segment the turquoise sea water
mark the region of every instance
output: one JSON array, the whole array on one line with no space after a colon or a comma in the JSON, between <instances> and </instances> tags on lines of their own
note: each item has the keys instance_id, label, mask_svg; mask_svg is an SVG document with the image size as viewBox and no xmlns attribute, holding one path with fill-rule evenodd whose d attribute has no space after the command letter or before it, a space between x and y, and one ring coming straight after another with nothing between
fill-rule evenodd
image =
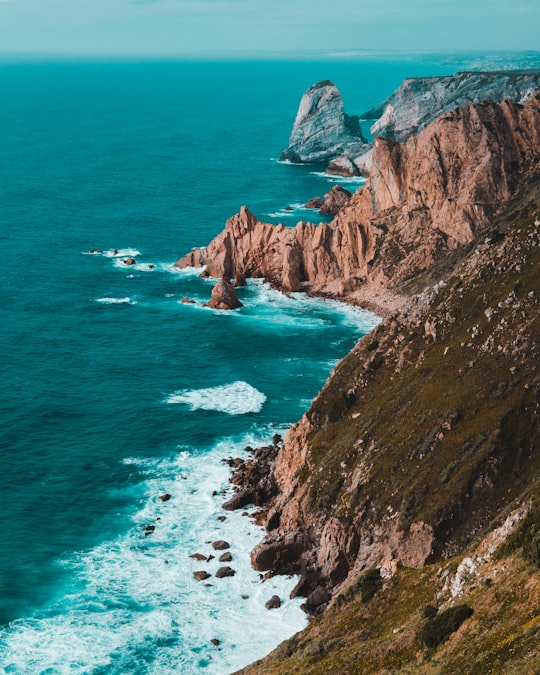
<instances>
[{"instance_id":1,"label":"turquoise sea water","mask_svg":"<svg viewBox=\"0 0 540 675\"><path fill-rule=\"evenodd\" d=\"M316 168L284 165L275 161L287 141L300 96L311 83L328 78L339 84L349 114L368 109L385 97L407 76L451 73L451 66L423 61L363 61L349 62L0 62L0 208L2 397L0 401L2 537L0 576L0 667L12 673L226 673L260 657L306 623L297 601L287 601L294 580L278 579L262 584L249 565L249 549L263 534L238 512L218 521L227 481L229 469L220 459L240 454L244 446L264 442L301 416L339 358L378 320L372 315L333 303L284 296L257 282L238 292L246 307L228 314L203 308L213 285L192 273L174 271L171 264L191 247L207 243L244 202L260 219L288 224L314 216L302 210L282 211L327 191L333 182ZM213 552L207 541L230 540L236 577L199 583L191 576L196 569L217 570L218 562L196 563L188 554ZM282 608L268 613L263 603L276 592L285 600ZM121 258L137 252L138 266L127 268ZM94 247L120 254L86 255ZM183 295L195 299L196 305L180 304ZM157 497L166 491L173 497L164 504ZM143 531L150 523L156 529L147 537Z\"/></svg>"}]
</instances>

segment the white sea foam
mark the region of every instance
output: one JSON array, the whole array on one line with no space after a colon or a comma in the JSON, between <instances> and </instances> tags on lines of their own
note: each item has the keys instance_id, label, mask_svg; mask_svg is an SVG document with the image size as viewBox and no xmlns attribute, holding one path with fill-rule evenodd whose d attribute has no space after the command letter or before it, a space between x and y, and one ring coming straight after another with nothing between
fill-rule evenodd
<instances>
[{"instance_id":1,"label":"white sea foam","mask_svg":"<svg viewBox=\"0 0 540 675\"><path fill-rule=\"evenodd\" d=\"M16 621L0 632L0 661L5 671L25 675L41 672L82 674L97 670L115 675L131 672L147 672L161 675L207 673L221 675L235 671L267 653L307 623L299 606L301 601L287 599L296 580L279 576L263 582L250 565L250 550L263 535L263 530L238 513L227 513L225 522L217 519L224 514L220 504L227 497L213 492L224 490L232 494L228 479L229 469L220 458L239 455L246 444L255 445L266 439L250 434L240 439L223 441L205 452L185 451L163 460L128 458L125 462L137 465L145 480L137 489L145 492L141 509L134 515L131 530L124 535L68 559L62 563L74 579L70 592L34 618ZM215 573L222 564L217 557L210 562L199 562L188 556L196 552L208 556L215 553L209 541L228 540L233 560L229 564L236 572L235 576L217 580ZM263 604L274 594L283 599L281 608L267 612ZM212 575L206 584L195 580L192 573L203 569ZM154 533L145 537L144 528L149 524L155 525ZM166 491L172 497L164 503L157 497ZM210 643L213 638L221 641L219 649Z\"/></svg>"},{"instance_id":2,"label":"white sea foam","mask_svg":"<svg viewBox=\"0 0 540 675\"><path fill-rule=\"evenodd\" d=\"M206 266L198 267L190 267L181 268L175 267L175 263L161 263L158 267L162 270L170 273L176 275L184 277L199 277L206 268Z\"/></svg>"},{"instance_id":3,"label":"white sea foam","mask_svg":"<svg viewBox=\"0 0 540 675\"><path fill-rule=\"evenodd\" d=\"M354 176L348 177L331 174L324 172L312 171L314 172L309 172L313 175L323 179L328 182L336 184L345 184L357 186L361 186L366 182L366 178L362 176Z\"/></svg>"},{"instance_id":4,"label":"white sea foam","mask_svg":"<svg viewBox=\"0 0 540 675\"><path fill-rule=\"evenodd\" d=\"M125 304L136 305L138 302L129 297L103 297L98 299L95 301L104 304Z\"/></svg>"},{"instance_id":5,"label":"white sea foam","mask_svg":"<svg viewBox=\"0 0 540 675\"><path fill-rule=\"evenodd\" d=\"M368 311L336 300L313 298L308 296L304 293L294 293L284 294L273 289L266 283L256 279L249 279L248 284L249 293L242 297L244 307L237 315L240 320L250 320L267 325L272 325L274 329L283 330L298 329L319 331L335 324L337 318L341 319L341 324L353 327L363 334L370 331L380 323L380 317Z\"/></svg>"},{"instance_id":6,"label":"white sea foam","mask_svg":"<svg viewBox=\"0 0 540 675\"><path fill-rule=\"evenodd\" d=\"M234 415L260 412L266 399L265 395L247 383L240 380L231 384L208 388L193 390L184 390L176 392L166 399L167 403L174 404L186 404L193 410L213 410Z\"/></svg>"},{"instance_id":7,"label":"white sea foam","mask_svg":"<svg viewBox=\"0 0 540 675\"><path fill-rule=\"evenodd\" d=\"M130 257L134 258L141 255L140 251L134 248L124 248L122 249L111 249L103 252L104 256L112 258Z\"/></svg>"}]
</instances>

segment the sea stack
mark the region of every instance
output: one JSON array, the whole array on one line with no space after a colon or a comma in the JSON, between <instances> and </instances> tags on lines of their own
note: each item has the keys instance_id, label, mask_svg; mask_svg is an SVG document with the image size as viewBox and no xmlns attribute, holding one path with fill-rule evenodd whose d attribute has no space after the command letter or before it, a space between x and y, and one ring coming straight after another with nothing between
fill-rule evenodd
<instances>
[{"instance_id":1,"label":"sea stack","mask_svg":"<svg viewBox=\"0 0 540 675\"><path fill-rule=\"evenodd\" d=\"M289 147L282 152L280 159L294 162L325 164L340 157L350 157L361 154L367 143L362 134L358 117L347 115L344 110L343 99L335 84L328 80L323 80L309 88L302 97L289 141ZM349 167L350 173L358 173L352 162Z\"/></svg>"},{"instance_id":2,"label":"sea stack","mask_svg":"<svg viewBox=\"0 0 540 675\"><path fill-rule=\"evenodd\" d=\"M233 286L227 276L223 276L221 280L216 285L212 290L211 299L207 304L208 307L218 309L229 310L238 308L243 306L243 305L238 298Z\"/></svg>"}]
</instances>

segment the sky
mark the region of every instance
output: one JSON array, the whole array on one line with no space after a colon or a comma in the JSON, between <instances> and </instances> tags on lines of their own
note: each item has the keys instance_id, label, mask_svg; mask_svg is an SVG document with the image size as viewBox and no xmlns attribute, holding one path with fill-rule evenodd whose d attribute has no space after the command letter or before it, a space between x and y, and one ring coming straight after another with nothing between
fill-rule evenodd
<instances>
[{"instance_id":1,"label":"sky","mask_svg":"<svg viewBox=\"0 0 540 675\"><path fill-rule=\"evenodd\" d=\"M477 50L540 50L540 0L374 0L368 3L364 0L0 0L0 52L132 55L197 56L263 52L288 53L315 50L351 49L436 51Z\"/></svg>"}]
</instances>

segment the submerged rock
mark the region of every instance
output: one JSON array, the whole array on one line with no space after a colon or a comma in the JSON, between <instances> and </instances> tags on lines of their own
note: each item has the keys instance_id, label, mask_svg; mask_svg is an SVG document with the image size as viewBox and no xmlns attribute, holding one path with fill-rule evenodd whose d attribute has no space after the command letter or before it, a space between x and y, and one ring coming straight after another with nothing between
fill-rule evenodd
<instances>
[{"instance_id":1,"label":"submerged rock","mask_svg":"<svg viewBox=\"0 0 540 675\"><path fill-rule=\"evenodd\" d=\"M315 197L313 198L312 198L306 203L304 208L316 209L320 209L324 203L324 199L320 197Z\"/></svg>"},{"instance_id":2,"label":"submerged rock","mask_svg":"<svg viewBox=\"0 0 540 675\"><path fill-rule=\"evenodd\" d=\"M360 154L366 142L362 134L358 117L345 114L342 97L335 84L325 79L310 87L304 94L301 100L287 149L282 152L280 159L294 162L313 163L326 163L333 159L344 155L351 156Z\"/></svg>"}]
</instances>

